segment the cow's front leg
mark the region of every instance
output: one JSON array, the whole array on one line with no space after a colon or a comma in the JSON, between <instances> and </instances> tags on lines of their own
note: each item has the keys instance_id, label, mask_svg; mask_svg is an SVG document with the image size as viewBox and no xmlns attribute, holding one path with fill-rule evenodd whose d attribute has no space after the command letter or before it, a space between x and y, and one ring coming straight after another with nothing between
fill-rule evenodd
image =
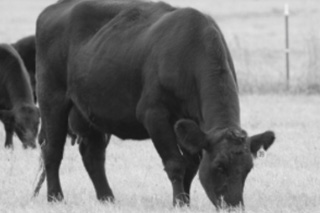
<instances>
[{"instance_id":1,"label":"cow's front leg","mask_svg":"<svg viewBox=\"0 0 320 213\"><path fill-rule=\"evenodd\" d=\"M188 163L184 178L184 188L187 195L190 201L190 190L192 181L194 178L198 170L199 165L202 157L201 153L198 153L194 155L192 155L186 154L184 151L184 155L186 159L187 158Z\"/></svg>"},{"instance_id":2,"label":"cow's front leg","mask_svg":"<svg viewBox=\"0 0 320 213\"><path fill-rule=\"evenodd\" d=\"M170 123L169 112L165 109L154 108L146 110L143 116L143 122L150 135L156 149L162 159L166 172L172 184L173 190L173 204L175 205L182 206L189 203L189 197L186 193L184 187L184 178L186 167L186 163L178 148L175 135L172 124Z\"/></svg>"}]
</instances>

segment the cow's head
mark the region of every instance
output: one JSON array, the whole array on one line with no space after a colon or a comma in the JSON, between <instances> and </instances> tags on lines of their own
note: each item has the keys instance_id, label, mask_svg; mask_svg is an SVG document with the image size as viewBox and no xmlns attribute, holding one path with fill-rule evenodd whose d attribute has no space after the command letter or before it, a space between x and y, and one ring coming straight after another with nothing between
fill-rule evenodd
<instances>
[{"instance_id":1,"label":"cow's head","mask_svg":"<svg viewBox=\"0 0 320 213\"><path fill-rule=\"evenodd\" d=\"M205 190L209 198L217 208L221 208L224 204L228 207L232 207L243 206L243 190L246 178L248 174L253 167L253 158L257 156L257 153L260 148L267 150L272 144L274 142L275 136L273 132L269 131L250 137L248 137L245 131L238 129L227 129L211 131L206 133L202 131L194 121L184 119L177 122L175 126L175 131L180 145L185 149L191 153L196 153L203 150L203 157L199 169L199 176L201 183Z\"/></svg>"},{"instance_id":2,"label":"cow's head","mask_svg":"<svg viewBox=\"0 0 320 213\"><path fill-rule=\"evenodd\" d=\"M0 117L11 129L12 127L14 131L22 142L24 147L25 148L29 147L34 148L36 147L35 142L37 136L40 117L39 109L36 107L32 105L22 105L17 107L16 107L11 110L1 110L0 113Z\"/></svg>"}]
</instances>

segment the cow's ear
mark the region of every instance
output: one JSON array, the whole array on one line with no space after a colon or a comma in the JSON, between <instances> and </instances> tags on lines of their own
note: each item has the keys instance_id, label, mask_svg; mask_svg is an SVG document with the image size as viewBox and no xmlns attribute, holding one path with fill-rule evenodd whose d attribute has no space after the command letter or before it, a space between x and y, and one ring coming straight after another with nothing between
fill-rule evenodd
<instances>
[{"instance_id":1,"label":"cow's ear","mask_svg":"<svg viewBox=\"0 0 320 213\"><path fill-rule=\"evenodd\" d=\"M251 152L254 157L257 157L257 152L262 148L265 150L267 150L273 143L275 139L275 135L274 132L270 131L266 131L266 132L256 135L252 136L249 138L250 144L250 148Z\"/></svg>"},{"instance_id":2,"label":"cow's ear","mask_svg":"<svg viewBox=\"0 0 320 213\"><path fill-rule=\"evenodd\" d=\"M9 110L0 110L0 118L4 123L8 123L12 121L14 118L13 113Z\"/></svg>"},{"instance_id":3,"label":"cow's ear","mask_svg":"<svg viewBox=\"0 0 320 213\"><path fill-rule=\"evenodd\" d=\"M208 143L206 137L206 135L199 127L194 121L186 119L182 119L178 121L177 121L174 128L177 138L179 145L188 151L193 154L198 152L207 147Z\"/></svg>"}]
</instances>

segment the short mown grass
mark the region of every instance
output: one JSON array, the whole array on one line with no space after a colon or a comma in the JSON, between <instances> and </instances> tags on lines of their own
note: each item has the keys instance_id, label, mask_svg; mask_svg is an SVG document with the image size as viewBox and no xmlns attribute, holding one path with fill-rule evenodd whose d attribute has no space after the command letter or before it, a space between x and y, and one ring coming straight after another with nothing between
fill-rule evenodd
<instances>
[{"instance_id":1,"label":"short mown grass","mask_svg":"<svg viewBox=\"0 0 320 213\"><path fill-rule=\"evenodd\" d=\"M122 141L113 137L107 151L107 157L106 168L110 184L116 197L116 204L103 204L97 201L92 184L82 164L81 159L77 146L71 146L69 141L67 142L60 172L61 181L66 201L49 205L46 200L46 186L45 183L37 198L31 199L33 187L39 164L39 150L24 150L16 137L14 141L15 151L3 149L4 130L0 126L0 190L0 212L57 212L76 213L87 212L140 212L144 213L155 212L215 212L215 209L206 196L196 176L191 189L192 197L192 203L190 208L173 208L171 185L163 169L161 161L150 140L142 141ZM267 153L266 157L255 160L255 166L247 179L244 194L247 213L273 213L277 212L300 213L320 213L320 160L319 156L320 148L320 118L319 113L320 97L313 95L308 96L262 95L246 95L240 97L242 112L242 127L251 135L270 129L276 132L276 141Z\"/></svg>"}]
</instances>

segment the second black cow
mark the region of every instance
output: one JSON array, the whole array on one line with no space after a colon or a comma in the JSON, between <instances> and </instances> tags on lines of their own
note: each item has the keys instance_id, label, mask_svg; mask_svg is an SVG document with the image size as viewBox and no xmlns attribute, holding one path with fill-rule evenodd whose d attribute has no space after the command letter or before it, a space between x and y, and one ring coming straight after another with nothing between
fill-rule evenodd
<instances>
[{"instance_id":1,"label":"second black cow","mask_svg":"<svg viewBox=\"0 0 320 213\"><path fill-rule=\"evenodd\" d=\"M35 104L30 80L22 59L18 53L11 45L5 44L0 44L0 119L4 125L6 134L5 143L5 147L13 147L12 139L14 131L23 143L24 147L35 147L35 141L37 134L40 114L38 109Z\"/></svg>"}]
</instances>

